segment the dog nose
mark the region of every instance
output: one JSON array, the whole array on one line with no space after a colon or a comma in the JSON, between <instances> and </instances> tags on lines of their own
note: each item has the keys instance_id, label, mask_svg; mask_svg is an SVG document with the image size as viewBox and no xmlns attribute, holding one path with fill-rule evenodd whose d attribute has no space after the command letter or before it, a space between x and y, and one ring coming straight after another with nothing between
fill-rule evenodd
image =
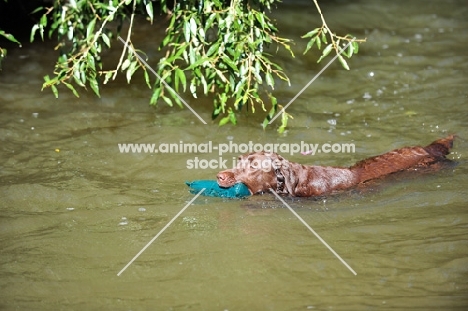
<instances>
[{"instance_id":1,"label":"dog nose","mask_svg":"<svg viewBox=\"0 0 468 311\"><path fill-rule=\"evenodd\" d=\"M217 174L217 178L218 180L223 181L226 179L226 175L222 172L221 172Z\"/></svg>"}]
</instances>

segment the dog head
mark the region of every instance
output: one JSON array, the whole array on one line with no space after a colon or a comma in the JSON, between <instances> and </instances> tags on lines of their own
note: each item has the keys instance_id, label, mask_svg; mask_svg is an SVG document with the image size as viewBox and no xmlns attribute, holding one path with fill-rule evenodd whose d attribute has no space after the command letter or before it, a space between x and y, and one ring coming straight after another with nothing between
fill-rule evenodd
<instances>
[{"instance_id":1,"label":"dog head","mask_svg":"<svg viewBox=\"0 0 468 311\"><path fill-rule=\"evenodd\" d=\"M278 186L278 174L289 162L279 155L271 152L256 152L243 155L239 157L236 167L232 169L222 171L217 174L217 180L220 187L230 187L237 183L242 182L247 186L252 194L267 192L271 189L276 190Z\"/></svg>"}]
</instances>

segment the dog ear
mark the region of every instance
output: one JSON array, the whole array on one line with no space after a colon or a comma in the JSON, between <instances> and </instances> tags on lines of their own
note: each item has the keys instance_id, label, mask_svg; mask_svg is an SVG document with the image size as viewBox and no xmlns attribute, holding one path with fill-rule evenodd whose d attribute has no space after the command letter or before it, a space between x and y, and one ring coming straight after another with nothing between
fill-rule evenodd
<instances>
[{"instance_id":1,"label":"dog ear","mask_svg":"<svg viewBox=\"0 0 468 311\"><path fill-rule=\"evenodd\" d=\"M275 153L273 153L270 158L272 162L271 161L271 166L276 176L277 182L276 192L279 194L288 194L289 192L290 168L289 161L285 159L281 156Z\"/></svg>"}]
</instances>

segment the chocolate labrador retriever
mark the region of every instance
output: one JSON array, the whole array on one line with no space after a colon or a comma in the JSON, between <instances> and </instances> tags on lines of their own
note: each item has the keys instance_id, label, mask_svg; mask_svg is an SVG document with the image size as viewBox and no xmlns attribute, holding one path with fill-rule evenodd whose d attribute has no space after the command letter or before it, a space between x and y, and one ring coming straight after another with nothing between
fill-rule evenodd
<instances>
[{"instance_id":1,"label":"chocolate labrador retriever","mask_svg":"<svg viewBox=\"0 0 468 311\"><path fill-rule=\"evenodd\" d=\"M257 152L240 156L236 168L219 172L217 178L220 187L230 187L237 183L242 182L247 186L252 194L260 194L274 189L278 194L300 197L308 197L324 195L337 191L347 189L364 182L382 177L399 171L430 167L447 160L446 157L453 145L454 134L445 138L437 140L425 147L416 146L397 149L384 154L363 160L348 168L336 167L308 166L288 161L278 154L270 152Z\"/></svg>"}]
</instances>

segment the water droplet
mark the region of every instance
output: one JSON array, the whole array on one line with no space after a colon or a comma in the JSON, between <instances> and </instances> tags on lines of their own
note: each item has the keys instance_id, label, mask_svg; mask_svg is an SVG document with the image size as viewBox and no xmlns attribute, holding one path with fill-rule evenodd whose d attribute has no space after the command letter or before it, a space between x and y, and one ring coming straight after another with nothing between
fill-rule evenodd
<instances>
[{"instance_id":1,"label":"water droplet","mask_svg":"<svg viewBox=\"0 0 468 311\"><path fill-rule=\"evenodd\" d=\"M122 217L120 222L119 223L120 226L123 226L128 224L128 222L126 217Z\"/></svg>"}]
</instances>

